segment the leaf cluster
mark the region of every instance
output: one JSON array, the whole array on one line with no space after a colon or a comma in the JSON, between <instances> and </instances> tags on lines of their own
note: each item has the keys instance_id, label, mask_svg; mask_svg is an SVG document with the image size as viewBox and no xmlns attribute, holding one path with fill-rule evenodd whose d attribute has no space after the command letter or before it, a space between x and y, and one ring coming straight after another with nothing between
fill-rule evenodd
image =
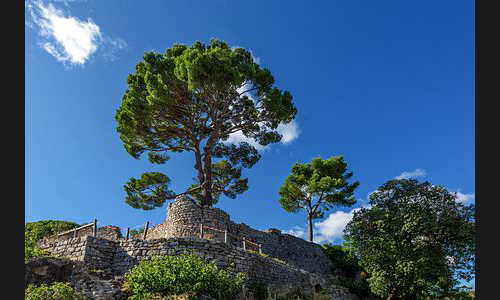
<instances>
[{"instance_id":1,"label":"leaf cluster","mask_svg":"<svg viewBox=\"0 0 500 300\"><path fill-rule=\"evenodd\" d=\"M475 210L473 205L466 206L456 202L456 196L443 187L433 185L428 182L421 183L414 179L390 180L369 196L371 208L363 208L355 212L353 218L347 225L344 232L360 260L360 265L370 273L370 285L373 292L383 297L391 296L404 297L423 296L428 294L430 290L439 287L443 291L451 290L456 278L470 280L474 274L475 240Z\"/></svg>"},{"instance_id":2,"label":"leaf cluster","mask_svg":"<svg viewBox=\"0 0 500 300\"><path fill-rule=\"evenodd\" d=\"M41 220L41 221L25 223L25 262L33 257L43 255L43 251L36 244L42 239L56 234L64 231L79 227L80 225L76 223L72 222L63 221L55 220Z\"/></svg>"},{"instance_id":3,"label":"leaf cluster","mask_svg":"<svg viewBox=\"0 0 500 300\"><path fill-rule=\"evenodd\" d=\"M263 145L280 141L281 135L275 131L279 123L288 123L295 117L296 113L291 94L274 86L274 79L269 69L263 69L253 61L250 51L240 48L232 48L223 41L212 39L209 45L196 42L190 46L179 44L167 49L165 53L147 52L141 61L136 65L134 74L129 74L127 79L128 87L123 97L122 103L115 115L118 125L117 129L128 153L137 159L147 152L149 162L157 164L165 164L170 158L169 153L182 152L186 151L195 153L195 168L197 172L196 186L192 186L182 194L196 195L208 192L214 196L225 195L232 198L246 190L246 182L241 179L241 168L251 168L260 158L255 148L245 143L235 146L228 146L224 143L232 133L239 132ZM138 205L137 208L150 208L163 204L159 197L148 199L157 201L156 206L150 202L144 206ZM212 163L212 157L222 160ZM212 180L212 169L215 173Z\"/></svg>"},{"instance_id":4,"label":"leaf cluster","mask_svg":"<svg viewBox=\"0 0 500 300\"><path fill-rule=\"evenodd\" d=\"M219 270L214 261L208 262L195 254L184 254L176 256L172 256L156 257L150 260L143 260L137 265L125 274L125 279L124 286L132 295L130 299L150 299L157 296L165 296L178 295L189 293L200 295L209 295L216 299L225 299L236 294L241 290L243 283L243 275L240 273L235 276L230 272L225 270Z\"/></svg>"},{"instance_id":5,"label":"leaf cluster","mask_svg":"<svg viewBox=\"0 0 500 300\"><path fill-rule=\"evenodd\" d=\"M28 285L28 287L25 291L25 300L59 300L63 299L68 300L84 300L88 298L78 293L73 289L69 283L63 282L55 282L49 285L43 284L37 286L32 284Z\"/></svg>"},{"instance_id":6,"label":"leaf cluster","mask_svg":"<svg viewBox=\"0 0 500 300\"><path fill-rule=\"evenodd\" d=\"M359 182L348 183L353 174L352 172L347 172L347 165L342 156L333 156L328 159L324 160L319 157L314 158L310 163L301 164L298 162L292 166L291 173L286 179L279 192L280 197L279 202L283 209L288 212L297 212L304 208L313 218L322 218L325 210L329 210L333 206L351 206L356 202L353 194L355 189L359 186ZM318 201L313 204L313 200Z\"/></svg>"},{"instance_id":7,"label":"leaf cluster","mask_svg":"<svg viewBox=\"0 0 500 300\"><path fill-rule=\"evenodd\" d=\"M163 205L166 200L174 197L175 195L168 187L170 181L169 177L159 172L146 172L138 179L130 178L130 181L124 187L127 194L125 202L134 208L140 208L146 210L150 210Z\"/></svg>"},{"instance_id":8,"label":"leaf cluster","mask_svg":"<svg viewBox=\"0 0 500 300\"><path fill-rule=\"evenodd\" d=\"M351 250L347 248L340 245L325 244L321 246L325 254L330 260L334 266L342 271L346 277L353 278L356 276L356 272L361 270L358 258L353 254Z\"/></svg>"}]
</instances>

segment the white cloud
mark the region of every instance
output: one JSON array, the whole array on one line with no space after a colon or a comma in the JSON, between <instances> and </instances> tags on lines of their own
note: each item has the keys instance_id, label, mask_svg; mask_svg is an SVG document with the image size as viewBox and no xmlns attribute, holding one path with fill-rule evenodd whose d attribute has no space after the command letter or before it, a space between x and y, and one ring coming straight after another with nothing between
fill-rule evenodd
<instances>
[{"instance_id":1,"label":"white cloud","mask_svg":"<svg viewBox=\"0 0 500 300\"><path fill-rule=\"evenodd\" d=\"M315 231L314 236L314 242L318 243L333 242L342 240L345 237L343 232L346 226L353 217L355 211L356 211L362 208L355 208L348 212L341 211L337 211L329 215L325 220L318 222L314 223L314 227Z\"/></svg>"},{"instance_id":2,"label":"white cloud","mask_svg":"<svg viewBox=\"0 0 500 300\"><path fill-rule=\"evenodd\" d=\"M282 230L282 234L283 233L289 234L295 236L299 238L305 238L306 234L306 232L303 228L298 226L294 226L292 229L288 230Z\"/></svg>"},{"instance_id":3,"label":"white cloud","mask_svg":"<svg viewBox=\"0 0 500 300\"><path fill-rule=\"evenodd\" d=\"M250 53L253 59L256 64L260 65L261 60L260 57L256 56L251 49L248 49L248 50Z\"/></svg>"},{"instance_id":4,"label":"white cloud","mask_svg":"<svg viewBox=\"0 0 500 300\"><path fill-rule=\"evenodd\" d=\"M407 171L403 172L399 175L394 178L396 179L407 179L415 177L422 177L426 175L426 174L425 170L421 169L417 169L413 171Z\"/></svg>"},{"instance_id":5,"label":"white cloud","mask_svg":"<svg viewBox=\"0 0 500 300\"><path fill-rule=\"evenodd\" d=\"M29 27L37 31L42 40L39 43L40 47L46 51L68 67L76 65L83 66L98 49L102 45L109 50L104 54L106 58L111 59L115 58L112 51L123 49L126 45L125 41L121 39L113 39L105 35L97 24L90 17L85 21L69 15L60 10L50 3L45 5L41 2L25 2L25 6L28 8L31 21L25 20L25 24Z\"/></svg>"},{"instance_id":6,"label":"white cloud","mask_svg":"<svg viewBox=\"0 0 500 300\"><path fill-rule=\"evenodd\" d=\"M290 123L286 124L281 124L277 127L276 131L282 135L282 139L280 143L285 145L291 143L298 138L299 134L300 134L300 130L297 123L293 119ZM241 131L236 132L231 134L225 143L239 144L241 142L246 142L253 146L260 151L264 151L270 149L271 145L263 146L261 145L253 139L245 137Z\"/></svg>"},{"instance_id":7,"label":"white cloud","mask_svg":"<svg viewBox=\"0 0 500 300\"><path fill-rule=\"evenodd\" d=\"M347 212L341 211L340 210L330 214L325 220L313 223L313 241L318 244L339 242L344 239L344 230L346 226L353 217L355 212L363 208L370 208L369 203L361 207L355 208ZM289 230L282 230L283 233L287 233L300 238L308 240L308 226L304 224L304 227L296 226Z\"/></svg>"},{"instance_id":8,"label":"white cloud","mask_svg":"<svg viewBox=\"0 0 500 300\"><path fill-rule=\"evenodd\" d=\"M235 90L242 96L246 96L252 100L254 102L256 102L255 98L250 90L254 87L251 82L246 81L245 83L244 83L239 87Z\"/></svg>"},{"instance_id":9,"label":"white cloud","mask_svg":"<svg viewBox=\"0 0 500 300\"><path fill-rule=\"evenodd\" d=\"M286 124L280 124L277 129L278 133L282 134L282 138L281 143L285 144L289 144L293 141L298 137L300 133L300 129L299 129L297 124L293 119L290 123Z\"/></svg>"},{"instance_id":10,"label":"white cloud","mask_svg":"<svg viewBox=\"0 0 500 300\"><path fill-rule=\"evenodd\" d=\"M269 147L267 146L263 146L261 145L253 139L249 138L246 137L241 131L237 131L237 132L230 134L229 138L225 141L223 142L237 145L241 142L246 142L253 146L258 150L263 150Z\"/></svg>"},{"instance_id":11,"label":"white cloud","mask_svg":"<svg viewBox=\"0 0 500 300\"><path fill-rule=\"evenodd\" d=\"M468 204L475 203L475 192L470 193L466 194L462 193L459 189L456 193L457 197L456 202L464 204Z\"/></svg>"}]
</instances>

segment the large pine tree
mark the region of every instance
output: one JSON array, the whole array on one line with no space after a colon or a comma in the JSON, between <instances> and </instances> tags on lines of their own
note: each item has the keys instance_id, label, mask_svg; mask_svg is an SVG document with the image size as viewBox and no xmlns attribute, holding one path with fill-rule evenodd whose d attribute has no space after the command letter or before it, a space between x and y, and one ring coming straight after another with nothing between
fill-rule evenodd
<instances>
[{"instance_id":1,"label":"large pine tree","mask_svg":"<svg viewBox=\"0 0 500 300\"><path fill-rule=\"evenodd\" d=\"M279 142L282 136L276 131L279 124L290 122L297 115L291 94L274 86L274 79L270 71L254 62L250 52L241 48L232 48L223 41L212 39L208 46L196 41L192 46L176 44L164 53L147 52L141 62L136 65L134 74L129 74L127 81L128 87L116 115L120 137L128 153L137 159L146 152L151 163L163 164L170 159L169 154L177 152L192 152L197 176L193 185L178 194L168 188L170 177L158 172L146 173L139 179L132 179L125 187L127 194L126 202L135 208L150 209L163 205L164 201L182 194L189 194L197 197L202 205L211 206L223 194L232 198L248 189L247 179L241 178L242 168L250 168L261 158L254 146L243 142L238 145L223 143L233 134L239 132L263 145Z\"/></svg>"}]
</instances>

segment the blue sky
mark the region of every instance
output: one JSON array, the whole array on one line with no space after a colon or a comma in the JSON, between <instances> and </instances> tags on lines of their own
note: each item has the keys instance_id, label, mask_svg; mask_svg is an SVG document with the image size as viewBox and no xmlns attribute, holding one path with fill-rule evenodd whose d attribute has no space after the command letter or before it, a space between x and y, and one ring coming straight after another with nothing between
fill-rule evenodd
<instances>
[{"instance_id":1,"label":"blue sky","mask_svg":"<svg viewBox=\"0 0 500 300\"><path fill-rule=\"evenodd\" d=\"M353 207L334 210L316 222L317 241L340 243L343 228L352 215L352 210L366 204L368 194L385 182L396 177L413 177L446 187L459 195L461 201L475 204L475 10L473 1L206 1L60 1L38 1L25 0L25 222L49 219L88 222L96 218L101 225L136 226L146 222L159 223L165 218L165 207L150 211L136 210L125 204L123 185L130 179L148 171L162 171L172 179L172 189L180 192L191 183L194 172L191 155L174 155L166 165L150 165L146 159L136 160L126 153L116 130L115 112L127 87L126 79L147 50L162 52L175 43L191 44L197 40L206 43L213 37L250 50L261 66L271 69L279 88L292 92L298 113L294 123L283 130L287 143L276 144L261 150L262 158L252 169L243 171L249 179L249 190L235 199L221 199L217 205L229 213L234 221L259 229L275 228L306 237L306 215L284 213L278 202L278 191L294 162L306 163L316 156L342 155L360 185L355 194L359 202Z\"/></svg>"}]
</instances>

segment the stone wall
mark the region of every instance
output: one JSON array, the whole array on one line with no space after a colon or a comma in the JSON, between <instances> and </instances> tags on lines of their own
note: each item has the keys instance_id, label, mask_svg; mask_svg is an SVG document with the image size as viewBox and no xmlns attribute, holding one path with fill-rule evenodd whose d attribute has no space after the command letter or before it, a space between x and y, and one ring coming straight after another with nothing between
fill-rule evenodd
<instances>
[{"instance_id":1,"label":"stone wall","mask_svg":"<svg viewBox=\"0 0 500 300\"><path fill-rule=\"evenodd\" d=\"M261 245L263 253L272 257L277 258L295 266L311 272L326 275L331 273L333 267L330 261L325 255L319 245L288 234L282 234L278 229L270 229L263 231L253 229L245 224L238 224L231 221L229 215L219 208L209 207L201 207L194 201L186 197L179 197L176 201L168 205L166 220L148 231L147 240L175 237L200 237L200 224L203 223L204 229L204 238L212 240L224 241L224 230L228 231L228 243L234 247L242 248L243 238ZM247 249L258 251L258 246L247 243Z\"/></svg>"},{"instance_id":2,"label":"stone wall","mask_svg":"<svg viewBox=\"0 0 500 300\"><path fill-rule=\"evenodd\" d=\"M123 238L120 228L115 226L106 226L102 227L98 227L97 232L97 236L100 237L112 240L119 240ZM58 237L57 235L49 237L44 238L42 242L45 243L50 243L58 241L65 241L74 240L75 236L74 232L69 232L69 233L62 235ZM93 236L93 226L90 226L76 231L76 238L79 238L87 236Z\"/></svg>"},{"instance_id":3,"label":"stone wall","mask_svg":"<svg viewBox=\"0 0 500 300\"><path fill-rule=\"evenodd\" d=\"M284 262L238 248L220 241L195 238L174 238L146 240L119 240L115 241L97 237L85 236L84 237L49 243L39 243L40 247L55 256L68 258L84 262L88 265L102 270L106 273L112 275L122 275L144 259L150 259L154 256L171 255L178 255L183 253L190 252L216 262L218 267L230 270L234 273L242 272L246 275L248 283L265 283L271 288L278 289L299 287L306 292L312 292L318 285L324 288L331 288L330 284L322 277L290 265Z\"/></svg>"},{"instance_id":4,"label":"stone wall","mask_svg":"<svg viewBox=\"0 0 500 300\"><path fill-rule=\"evenodd\" d=\"M61 240L44 239L40 241L38 245L42 249L48 251L52 255L58 257L64 257L73 260L85 261L85 257L87 244L87 240L88 236L87 235L80 237Z\"/></svg>"}]
</instances>

